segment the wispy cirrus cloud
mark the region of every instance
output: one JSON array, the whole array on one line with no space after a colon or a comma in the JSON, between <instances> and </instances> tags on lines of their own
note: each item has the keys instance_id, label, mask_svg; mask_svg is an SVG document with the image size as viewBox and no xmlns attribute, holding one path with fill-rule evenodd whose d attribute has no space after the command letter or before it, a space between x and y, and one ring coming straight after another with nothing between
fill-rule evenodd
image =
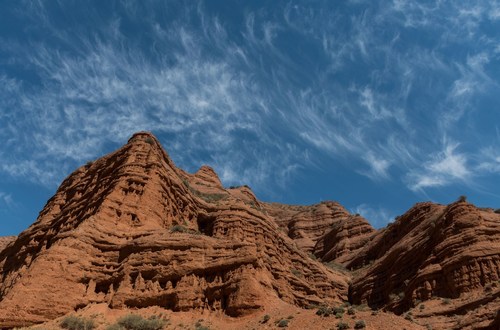
<instances>
[{"instance_id":1,"label":"wispy cirrus cloud","mask_svg":"<svg viewBox=\"0 0 500 330\"><path fill-rule=\"evenodd\" d=\"M14 205L14 201L12 195L8 193L1 191L0 192L0 211L5 208L8 208L13 206Z\"/></svg>"},{"instance_id":2,"label":"wispy cirrus cloud","mask_svg":"<svg viewBox=\"0 0 500 330\"><path fill-rule=\"evenodd\" d=\"M412 172L409 173L408 178L412 190L421 190L430 187L442 186L450 183L451 182L466 182L472 174L467 162L468 160L466 155L456 151L459 145L455 143L445 143L442 151L438 153L431 155L430 160L423 164L423 169Z\"/></svg>"},{"instance_id":3,"label":"wispy cirrus cloud","mask_svg":"<svg viewBox=\"0 0 500 330\"><path fill-rule=\"evenodd\" d=\"M351 213L359 214L365 218L370 220L372 226L378 229L384 227L385 225L393 220L395 215L389 210L382 207L372 206L368 204L361 204L352 209Z\"/></svg>"},{"instance_id":4,"label":"wispy cirrus cloud","mask_svg":"<svg viewBox=\"0 0 500 330\"><path fill-rule=\"evenodd\" d=\"M293 174L310 165L325 168L337 162L379 184L390 180L417 192L459 183L467 184L475 177L496 171L496 160L479 151L490 147L486 142L493 133L491 127L481 141L472 133L485 124L480 117L492 108L476 107L478 97L494 99L498 81L491 68L498 64L498 38L483 26L497 21L498 2L465 4L446 1L430 3L399 0L386 3L352 1L333 5L326 1L317 7L296 0L264 11L255 6L228 14L202 2L176 6L157 2L154 7L131 2L117 3L114 13L103 14L88 4L80 4L76 13L65 3L31 2L16 14L26 20L26 37L1 37L0 53L10 60L0 63L0 137L6 142L0 149L0 171L10 177L53 186L76 166L121 144L134 132L143 129L155 132L179 165L191 170L202 163L213 164L226 184L249 183L272 193L272 184L282 188ZM79 24L60 29L60 20L48 9L54 5ZM457 142L443 143L444 137Z\"/></svg>"}]
</instances>

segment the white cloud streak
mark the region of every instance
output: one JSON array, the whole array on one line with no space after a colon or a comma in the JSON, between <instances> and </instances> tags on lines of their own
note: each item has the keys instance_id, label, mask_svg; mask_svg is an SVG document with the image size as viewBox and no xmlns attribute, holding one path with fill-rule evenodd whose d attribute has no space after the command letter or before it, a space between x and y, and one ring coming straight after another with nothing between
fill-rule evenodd
<instances>
[{"instance_id":1,"label":"white cloud streak","mask_svg":"<svg viewBox=\"0 0 500 330\"><path fill-rule=\"evenodd\" d=\"M166 22L133 2L125 2L126 19L140 23L150 39L146 46L134 44L119 18L113 17L96 27L95 35L58 29L41 2L33 2L24 14L55 38L60 46L29 40L23 45L4 39L0 50L20 59L41 83L34 87L26 80L0 71L0 136L5 142L0 151L0 171L8 176L52 186L74 167L125 141L136 130L150 130L162 136L166 148L183 167L206 162L213 165L227 184L240 183L263 186L269 179L283 187L290 176L308 163L321 166L325 156L348 164L357 172L375 181L400 180L414 191L466 182L480 173L497 172L497 160L471 151L458 152L462 123L473 110L471 99L498 85L496 78L488 72L488 65L498 57L498 45L481 34L480 22L497 19L498 3L468 5L443 1L427 4L399 0L378 6L357 3L345 5L367 7L347 17L340 11L325 5L326 10L318 10L291 1L279 16L257 11L245 12L239 31L232 33L223 17L207 15L201 2L185 9L174 22ZM304 52L281 46L293 38L305 40L318 56L311 60ZM408 42L408 34L416 30L425 35L428 30L437 31L429 45ZM469 49L471 39L480 44L464 56L448 60L451 44ZM457 143L440 143L448 135ZM388 25L396 27L393 34L387 33ZM197 28L190 24L190 18L200 24Z\"/></svg>"},{"instance_id":2,"label":"white cloud streak","mask_svg":"<svg viewBox=\"0 0 500 330\"><path fill-rule=\"evenodd\" d=\"M13 198L11 194L4 192L0 191L0 212L2 209L9 208L10 208L15 205L14 199Z\"/></svg>"},{"instance_id":3,"label":"white cloud streak","mask_svg":"<svg viewBox=\"0 0 500 330\"><path fill-rule=\"evenodd\" d=\"M365 218L369 220L373 227L378 229L384 227L386 224L394 219L394 215L388 210L384 208L380 207L375 207L368 204L361 204L352 209L351 213L359 214Z\"/></svg>"},{"instance_id":4,"label":"white cloud streak","mask_svg":"<svg viewBox=\"0 0 500 330\"><path fill-rule=\"evenodd\" d=\"M410 186L412 190L418 191L429 187L442 186L456 181L463 182L467 182L471 175L467 162L467 157L465 154L456 152L458 144L446 143L442 152L432 155L430 160L424 163L423 170L418 170L414 172L410 172L409 176Z\"/></svg>"}]
</instances>

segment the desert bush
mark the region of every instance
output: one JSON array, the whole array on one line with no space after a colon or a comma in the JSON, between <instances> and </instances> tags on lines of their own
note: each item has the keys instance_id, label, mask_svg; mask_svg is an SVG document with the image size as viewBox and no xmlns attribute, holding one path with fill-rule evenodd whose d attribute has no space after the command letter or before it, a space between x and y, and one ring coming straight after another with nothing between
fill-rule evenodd
<instances>
[{"instance_id":1,"label":"desert bush","mask_svg":"<svg viewBox=\"0 0 500 330\"><path fill-rule=\"evenodd\" d=\"M500 214L500 209L496 209L494 212L498 214Z\"/></svg>"},{"instance_id":2,"label":"desert bush","mask_svg":"<svg viewBox=\"0 0 500 330\"><path fill-rule=\"evenodd\" d=\"M90 330L94 329L95 325L93 320L89 319L87 319L75 316L67 316L61 321L60 326L65 329L72 330Z\"/></svg>"},{"instance_id":3,"label":"desert bush","mask_svg":"<svg viewBox=\"0 0 500 330\"><path fill-rule=\"evenodd\" d=\"M123 330L125 329L121 326L117 324L112 324L113 325L109 325L107 328L106 326L106 330Z\"/></svg>"},{"instance_id":4,"label":"desert bush","mask_svg":"<svg viewBox=\"0 0 500 330\"><path fill-rule=\"evenodd\" d=\"M355 322L354 329L364 329L366 326L365 322L363 320L359 320Z\"/></svg>"},{"instance_id":5,"label":"desert bush","mask_svg":"<svg viewBox=\"0 0 500 330\"><path fill-rule=\"evenodd\" d=\"M346 311L345 310L344 308L340 306L341 307L336 307L333 309L333 313L336 314L342 314Z\"/></svg>"},{"instance_id":6,"label":"desert bush","mask_svg":"<svg viewBox=\"0 0 500 330\"><path fill-rule=\"evenodd\" d=\"M209 327L202 325L201 321L197 321L195 324L195 330L210 330Z\"/></svg>"},{"instance_id":7,"label":"desert bush","mask_svg":"<svg viewBox=\"0 0 500 330\"><path fill-rule=\"evenodd\" d=\"M123 317L118 320L117 325L123 329L130 330L159 330L163 328L165 323L163 320L156 317L150 317L148 320L138 315L130 314Z\"/></svg>"},{"instance_id":8,"label":"desert bush","mask_svg":"<svg viewBox=\"0 0 500 330\"><path fill-rule=\"evenodd\" d=\"M295 276L297 277L301 277L302 275L302 274L299 270L295 269L290 269L291 273Z\"/></svg>"},{"instance_id":9,"label":"desert bush","mask_svg":"<svg viewBox=\"0 0 500 330\"><path fill-rule=\"evenodd\" d=\"M327 317L331 315L331 309L326 306L320 306L316 312L316 315Z\"/></svg>"},{"instance_id":10,"label":"desert bush","mask_svg":"<svg viewBox=\"0 0 500 330\"><path fill-rule=\"evenodd\" d=\"M181 225L176 225L171 228L171 233L179 232L183 233L187 232L187 228Z\"/></svg>"},{"instance_id":11,"label":"desert bush","mask_svg":"<svg viewBox=\"0 0 500 330\"><path fill-rule=\"evenodd\" d=\"M447 305L451 303L451 300L449 298L445 298L442 300L443 304L446 304Z\"/></svg>"},{"instance_id":12,"label":"desert bush","mask_svg":"<svg viewBox=\"0 0 500 330\"><path fill-rule=\"evenodd\" d=\"M349 307L351 308L348 308L347 313L349 315L355 315L355 309L353 307Z\"/></svg>"},{"instance_id":13,"label":"desert bush","mask_svg":"<svg viewBox=\"0 0 500 330\"><path fill-rule=\"evenodd\" d=\"M458 202L465 202L467 201L467 197L465 195L461 195L460 197L459 195Z\"/></svg>"},{"instance_id":14,"label":"desert bush","mask_svg":"<svg viewBox=\"0 0 500 330\"><path fill-rule=\"evenodd\" d=\"M370 310L370 307L366 304L362 304L358 305L354 305L352 306L355 310L362 311Z\"/></svg>"},{"instance_id":15,"label":"desert bush","mask_svg":"<svg viewBox=\"0 0 500 330\"><path fill-rule=\"evenodd\" d=\"M278 321L277 326L280 327L287 327L289 322L289 320L287 319L282 319Z\"/></svg>"},{"instance_id":16,"label":"desert bush","mask_svg":"<svg viewBox=\"0 0 500 330\"><path fill-rule=\"evenodd\" d=\"M339 271L345 273L349 271L342 265L337 263L336 263L332 261L331 262L325 263L325 267L326 266L331 269Z\"/></svg>"},{"instance_id":17,"label":"desert bush","mask_svg":"<svg viewBox=\"0 0 500 330\"><path fill-rule=\"evenodd\" d=\"M262 323L265 323L269 321L271 317L269 317L271 316L267 314L265 315L264 316L262 320Z\"/></svg>"},{"instance_id":18,"label":"desert bush","mask_svg":"<svg viewBox=\"0 0 500 330\"><path fill-rule=\"evenodd\" d=\"M337 322L337 329L342 330L349 329L349 325L347 323L343 322L339 322L338 324Z\"/></svg>"}]
</instances>

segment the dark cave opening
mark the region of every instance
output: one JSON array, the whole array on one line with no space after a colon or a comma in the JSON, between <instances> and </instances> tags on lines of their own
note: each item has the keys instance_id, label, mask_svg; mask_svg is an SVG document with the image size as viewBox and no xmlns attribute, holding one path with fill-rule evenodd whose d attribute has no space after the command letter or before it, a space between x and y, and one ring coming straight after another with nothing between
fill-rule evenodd
<instances>
[{"instance_id":1,"label":"dark cave opening","mask_svg":"<svg viewBox=\"0 0 500 330\"><path fill-rule=\"evenodd\" d=\"M217 217L204 214L199 214L197 220L198 230L203 234L209 236L213 236L213 231L214 223Z\"/></svg>"}]
</instances>

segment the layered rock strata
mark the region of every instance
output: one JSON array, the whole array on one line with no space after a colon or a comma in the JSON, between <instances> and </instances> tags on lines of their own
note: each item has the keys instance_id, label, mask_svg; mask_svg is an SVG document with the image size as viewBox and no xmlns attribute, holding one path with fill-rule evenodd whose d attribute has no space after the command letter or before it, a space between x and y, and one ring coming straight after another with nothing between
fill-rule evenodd
<instances>
[{"instance_id":1,"label":"layered rock strata","mask_svg":"<svg viewBox=\"0 0 500 330\"><path fill-rule=\"evenodd\" d=\"M234 316L244 315L260 309L275 298L299 306L347 300L347 276L333 271L311 259L286 236L255 199L248 188L225 190L212 168L204 167L192 175L177 169L156 139L150 133L137 133L121 149L80 168L64 180L54 197L49 200L35 223L0 253L0 266L3 271L0 286L0 327L11 327L46 321L93 303L105 303L114 308L136 308L156 305L177 311L200 309L222 312Z\"/></svg>"},{"instance_id":2,"label":"layered rock strata","mask_svg":"<svg viewBox=\"0 0 500 330\"><path fill-rule=\"evenodd\" d=\"M469 318L473 324L485 319L487 324L496 317L496 313L500 308L500 216L491 209L480 209L462 200L446 206L430 203L419 203L386 228L378 232L358 253L356 257L345 265L349 268L359 269L350 289L350 300L356 304L366 303L373 307L389 309L398 313L402 313L423 302L438 298L444 299L449 308L443 308L441 313L447 316L477 312L475 316ZM449 323L446 327L459 329L465 325L457 321ZM421 318L429 317L440 313L422 313Z\"/></svg>"},{"instance_id":3,"label":"layered rock strata","mask_svg":"<svg viewBox=\"0 0 500 330\"><path fill-rule=\"evenodd\" d=\"M435 329L498 329L500 304L500 215L492 209L478 208L462 199L447 206L427 202L418 204L385 228L376 231L361 215L353 215L337 202L324 202L309 206L286 205L259 201L248 186L224 188L213 169L205 165L192 175L176 167L153 135L142 131L136 134L119 150L79 168L66 179L41 212L35 223L17 237L0 238L0 327L15 327L44 322L90 305L103 303L114 309L140 308L158 306L175 311L206 311L234 316L245 316L283 302L300 307L338 304L347 301L393 312Z\"/></svg>"}]
</instances>

